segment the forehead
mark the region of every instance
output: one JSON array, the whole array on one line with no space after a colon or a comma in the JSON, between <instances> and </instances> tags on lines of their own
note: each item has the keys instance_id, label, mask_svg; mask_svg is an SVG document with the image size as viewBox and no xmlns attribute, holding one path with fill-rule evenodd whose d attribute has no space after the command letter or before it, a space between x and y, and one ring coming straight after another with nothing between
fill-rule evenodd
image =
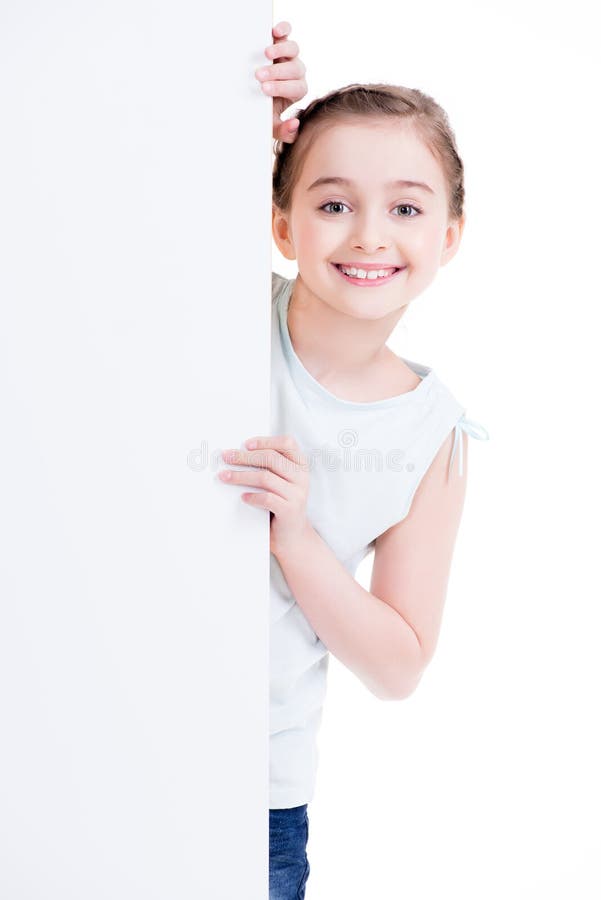
<instances>
[{"instance_id":1,"label":"forehead","mask_svg":"<svg viewBox=\"0 0 601 900\"><path fill-rule=\"evenodd\" d=\"M304 162L300 183L305 188L320 176L344 176L360 185L373 185L402 178L426 182L436 193L444 192L444 174L439 162L410 122L371 120L365 119L360 122L338 123L318 130Z\"/></svg>"}]
</instances>

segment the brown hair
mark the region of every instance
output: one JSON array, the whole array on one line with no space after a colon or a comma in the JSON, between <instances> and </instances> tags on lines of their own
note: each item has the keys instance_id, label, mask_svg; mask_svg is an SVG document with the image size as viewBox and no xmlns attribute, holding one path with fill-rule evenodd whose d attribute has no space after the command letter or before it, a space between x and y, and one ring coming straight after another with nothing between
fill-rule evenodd
<instances>
[{"instance_id":1,"label":"brown hair","mask_svg":"<svg viewBox=\"0 0 601 900\"><path fill-rule=\"evenodd\" d=\"M313 101L304 109L296 111L294 115L301 123L294 143L274 141L275 159L273 169L273 204L284 213L290 210L292 194L308 152L319 132L319 125L338 122L356 116L375 119L390 118L405 119L412 125L439 162L445 175L449 198L448 216L452 220L462 218L464 201L463 164L457 149L455 137L446 113L433 98L419 90L384 83L370 84L354 83L333 91Z\"/></svg>"}]
</instances>

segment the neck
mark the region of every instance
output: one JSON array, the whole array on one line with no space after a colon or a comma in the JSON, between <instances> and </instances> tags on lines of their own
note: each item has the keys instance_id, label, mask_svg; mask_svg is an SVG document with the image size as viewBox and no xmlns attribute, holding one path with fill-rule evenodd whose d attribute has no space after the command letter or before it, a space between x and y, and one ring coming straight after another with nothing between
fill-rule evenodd
<instances>
[{"instance_id":1,"label":"neck","mask_svg":"<svg viewBox=\"0 0 601 900\"><path fill-rule=\"evenodd\" d=\"M385 342L407 308L403 307L377 319L360 319L338 311L321 300L310 291L299 274L296 280L289 303L287 325L294 351L308 371L318 380L329 377L353 377L368 369L375 364L383 362L390 353Z\"/></svg>"}]
</instances>

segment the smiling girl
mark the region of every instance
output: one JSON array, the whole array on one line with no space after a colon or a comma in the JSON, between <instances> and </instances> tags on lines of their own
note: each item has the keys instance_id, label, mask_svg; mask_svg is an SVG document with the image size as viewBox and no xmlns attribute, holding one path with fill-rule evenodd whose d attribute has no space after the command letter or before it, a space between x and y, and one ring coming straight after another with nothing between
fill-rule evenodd
<instances>
[{"instance_id":1,"label":"smiling girl","mask_svg":"<svg viewBox=\"0 0 601 900\"><path fill-rule=\"evenodd\" d=\"M223 471L224 480L256 489L241 495L247 503L270 512L271 588L270 680L270 900L303 897L310 868L307 856L308 805L314 794L318 755L317 738L325 696L330 651L380 699L403 700L415 689L435 651L466 488L467 435L487 439L487 432L465 417L465 410L431 367L397 356L385 345L400 317L458 251L465 222L463 168L446 114L432 98L418 90L387 84L351 84L317 99L296 113L297 135L274 119L275 159L273 174L273 238L284 257L297 262L298 274L293 280L272 273L272 435L248 439L244 451L225 451L223 458L239 467ZM298 98L303 69L294 41L279 46L280 60L269 69L280 102ZM353 577L360 560L374 551L370 591L365 590Z\"/></svg>"}]
</instances>

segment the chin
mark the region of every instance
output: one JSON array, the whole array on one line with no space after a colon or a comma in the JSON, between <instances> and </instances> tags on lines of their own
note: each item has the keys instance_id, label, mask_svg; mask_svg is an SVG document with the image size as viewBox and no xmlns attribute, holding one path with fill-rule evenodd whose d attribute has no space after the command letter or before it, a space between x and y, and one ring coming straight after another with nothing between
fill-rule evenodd
<instances>
[{"instance_id":1,"label":"chin","mask_svg":"<svg viewBox=\"0 0 601 900\"><path fill-rule=\"evenodd\" d=\"M406 308L401 304L392 308L384 309L376 304L371 303L351 306L338 303L331 303L330 306L345 315L357 320L366 321L374 321L379 320L387 316L398 313L401 308Z\"/></svg>"}]
</instances>

